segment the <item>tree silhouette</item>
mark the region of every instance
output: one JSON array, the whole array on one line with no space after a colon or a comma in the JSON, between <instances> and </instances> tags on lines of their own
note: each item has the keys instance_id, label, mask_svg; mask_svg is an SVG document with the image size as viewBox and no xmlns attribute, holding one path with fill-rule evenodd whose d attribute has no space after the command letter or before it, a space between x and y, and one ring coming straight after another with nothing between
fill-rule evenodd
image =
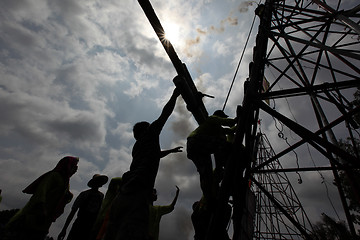
<instances>
[{"instance_id":1,"label":"tree silhouette","mask_svg":"<svg viewBox=\"0 0 360 240\"><path fill-rule=\"evenodd\" d=\"M321 221L317 223L313 226L313 234L311 235L314 239L323 240L347 240L352 239L352 237L349 231L346 226L345 222L341 221L336 221L330 217L323 213L321 219L323 221Z\"/></svg>"}]
</instances>

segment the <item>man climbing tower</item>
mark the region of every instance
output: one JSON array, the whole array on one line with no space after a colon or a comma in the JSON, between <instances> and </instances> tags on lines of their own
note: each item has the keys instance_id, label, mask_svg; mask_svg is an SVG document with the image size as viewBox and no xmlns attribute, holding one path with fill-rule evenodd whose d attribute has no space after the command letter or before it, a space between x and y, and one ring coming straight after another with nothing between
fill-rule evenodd
<instances>
[{"instance_id":1,"label":"man climbing tower","mask_svg":"<svg viewBox=\"0 0 360 240\"><path fill-rule=\"evenodd\" d=\"M214 188L214 174L219 175L222 171L231 145L227 140L227 134L234 130L222 127L224 126L233 127L237 121L236 119L231 119L221 110L216 110L213 115L210 116L193 131L187 138L187 157L194 162L195 165L200 176L200 184L203 194L209 205L214 203L214 195L217 190L212 188ZM214 154L215 158L215 170L213 174L211 154Z\"/></svg>"}]
</instances>

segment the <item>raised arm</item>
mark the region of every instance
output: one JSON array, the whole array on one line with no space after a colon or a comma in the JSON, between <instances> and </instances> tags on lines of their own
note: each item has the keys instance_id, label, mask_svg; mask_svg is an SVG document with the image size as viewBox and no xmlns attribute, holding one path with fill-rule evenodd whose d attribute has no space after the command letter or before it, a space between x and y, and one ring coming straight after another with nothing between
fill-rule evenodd
<instances>
[{"instance_id":1,"label":"raised arm","mask_svg":"<svg viewBox=\"0 0 360 240\"><path fill-rule=\"evenodd\" d=\"M174 207L177 201L180 189L179 190L178 186L176 186L177 189L176 194L171 204L171 205L174 209Z\"/></svg>"},{"instance_id":2,"label":"raised arm","mask_svg":"<svg viewBox=\"0 0 360 240\"><path fill-rule=\"evenodd\" d=\"M162 150L160 154L160 158L162 158L166 156L171 153L173 153L182 152L181 148L184 148L181 146L177 146L179 147L176 147L172 149L166 150Z\"/></svg>"},{"instance_id":3,"label":"raised arm","mask_svg":"<svg viewBox=\"0 0 360 240\"><path fill-rule=\"evenodd\" d=\"M164 126L167 120L172 113L174 109L176 102L177 97L180 95L180 91L176 88L175 88L171 97L164 107L161 113L161 114L157 120L161 126Z\"/></svg>"}]
</instances>

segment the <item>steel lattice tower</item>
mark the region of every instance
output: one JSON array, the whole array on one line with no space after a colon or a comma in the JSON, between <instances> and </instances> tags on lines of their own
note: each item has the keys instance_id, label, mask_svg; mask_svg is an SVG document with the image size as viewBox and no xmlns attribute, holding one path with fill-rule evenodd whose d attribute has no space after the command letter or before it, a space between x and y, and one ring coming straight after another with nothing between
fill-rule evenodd
<instances>
[{"instance_id":1,"label":"steel lattice tower","mask_svg":"<svg viewBox=\"0 0 360 240\"><path fill-rule=\"evenodd\" d=\"M329 6L327 2L318 0L308 1L285 1L267 0L264 4L259 6L256 11L260 21L253 54L253 61L250 66L250 75L245 88L245 95L242 105L243 109L236 134L232 156L229 160L220 198L219 209L232 193L234 200L234 213L241 213L242 222L234 222L235 233L233 239L311 239L311 225L303 211L300 201L285 174L287 172L331 171L334 177L350 231L354 237L356 235L339 177L339 171L344 171L351 180L354 176L352 169L359 169L360 163L358 156L354 156L340 148L338 143L339 139L353 139L357 126L352 117L359 112L359 108L351 105L353 94L360 83L360 48L359 5L346 5L340 1ZM270 142L262 138L257 141L259 119L272 119L297 136L274 151L270 147ZM312 151L320 156L317 160L321 166L307 166L302 155L291 167L290 160L292 151L300 151L305 145L310 146ZM250 234L247 229L249 224L249 210L252 197L248 186L249 180L255 185L253 189L257 203L254 233ZM288 106L293 105L293 110L300 112L300 119L295 119L290 111L284 109L285 101ZM359 186L353 181L353 192L359 193ZM279 159L287 162L286 168L282 168ZM354 152L359 152L354 144ZM215 220L213 226L217 226Z\"/></svg>"}]
</instances>

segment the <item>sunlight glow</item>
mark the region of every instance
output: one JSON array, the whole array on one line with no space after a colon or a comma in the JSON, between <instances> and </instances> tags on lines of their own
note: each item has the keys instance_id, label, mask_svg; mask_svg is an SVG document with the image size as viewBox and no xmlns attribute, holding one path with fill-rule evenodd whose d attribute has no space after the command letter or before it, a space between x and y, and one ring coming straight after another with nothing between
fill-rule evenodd
<instances>
[{"instance_id":1,"label":"sunlight glow","mask_svg":"<svg viewBox=\"0 0 360 240\"><path fill-rule=\"evenodd\" d=\"M179 42L180 41L179 36L179 29L180 31L179 25L175 24L176 23L171 23L169 22L164 24L165 38L166 39L172 43L173 45L177 45Z\"/></svg>"}]
</instances>

